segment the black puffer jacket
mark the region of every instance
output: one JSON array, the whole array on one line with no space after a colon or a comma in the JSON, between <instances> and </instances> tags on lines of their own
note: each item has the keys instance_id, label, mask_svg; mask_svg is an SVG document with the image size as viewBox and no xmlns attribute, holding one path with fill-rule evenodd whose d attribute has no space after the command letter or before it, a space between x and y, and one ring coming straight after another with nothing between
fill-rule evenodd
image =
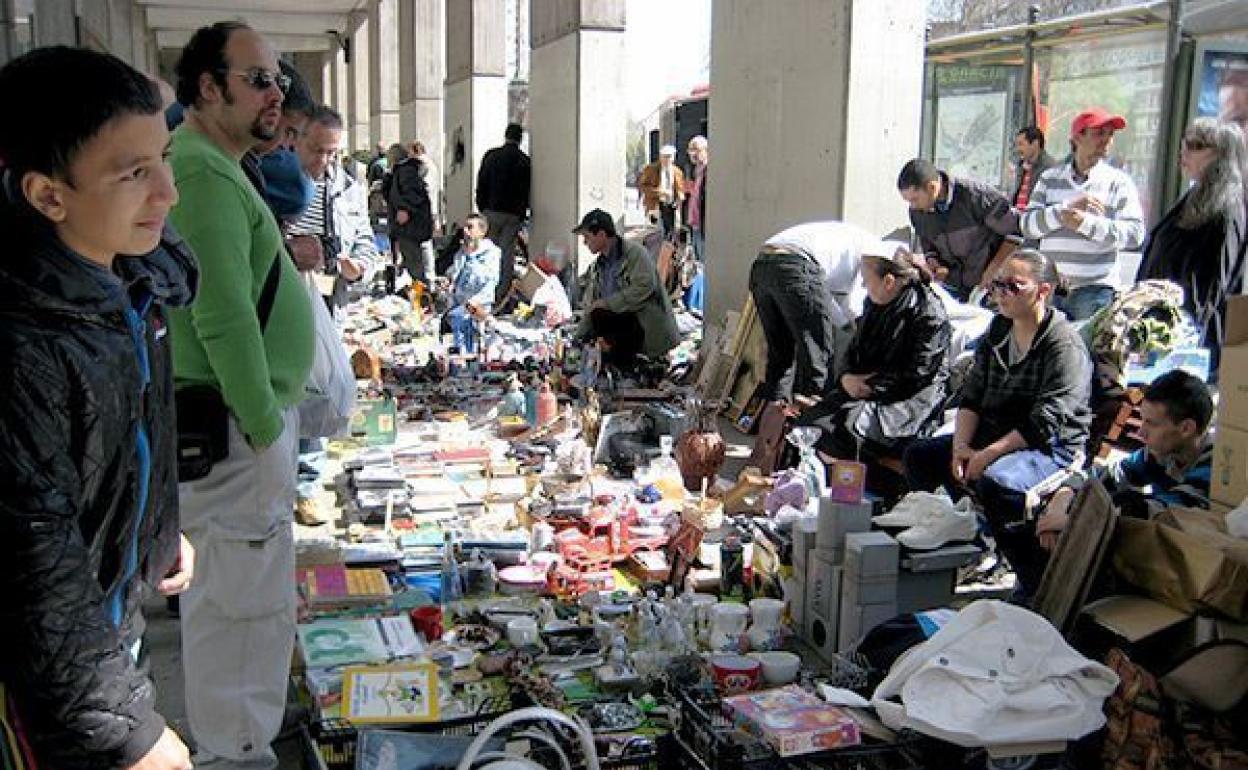
<instances>
[{"instance_id":1,"label":"black puffer jacket","mask_svg":"<svg viewBox=\"0 0 1248 770\"><path fill-rule=\"evenodd\" d=\"M409 156L397 164L385 177L383 188L388 204L391 233L394 237L423 242L432 238L433 224L432 209L425 177L426 170L423 163L414 156ZM400 209L408 212L408 222L399 225L396 214Z\"/></svg>"},{"instance_id":2,"label":"black puffer jacket","mask_svg":"<svg viewBox=\"0 0 1248 770\"><path fill-rule=\"evenodd\" d=\"M129 623L138 607L141 579L154 584L175 564L178 545L177 496L170 354L161 306L189 304L199 277L194 257L172 230L166 230L167 244L143 258L118 257L112 276L74 254L52 237L33 238L16 248L12 239L0 265L0 629L0 677L14 698L41 766L63 769L125 767L139 760L154 744L166 725L154 709L152 683L135 665L125 645L133 640ZM0 224L12 225L11 211L0 209Z\"/></svg>"}]
</instances>

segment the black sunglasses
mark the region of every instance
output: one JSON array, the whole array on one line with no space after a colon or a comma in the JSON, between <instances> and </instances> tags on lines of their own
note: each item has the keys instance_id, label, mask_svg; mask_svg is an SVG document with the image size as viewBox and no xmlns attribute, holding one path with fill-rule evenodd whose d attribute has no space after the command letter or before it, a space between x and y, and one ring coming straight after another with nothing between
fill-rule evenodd
<instances>
[{"instance_id":1,"label":"black sunglasses","mask_svg":"<svg viewBox=\"0 0 1248 770\"><path fill-rule=\"evenodd\" d=\"M225 74L235 74L256 91L264 91L275 85L285 94L291 85L291 78L286 74L279 72L275 72L260 68L252 68L245 70L225 70Z\"/></svg>"},{"instance_id":2,"label":"black sunglasses","mask_svg":"<svg viewBox=\"0 0 1248 770\"><path fill-rule=\"evenodd\" d=\"M1001 292L1011 295L1017 295L1023 292L1030 284L1027 282L1016 279L1009 279L1003 280L997 279L990 282L990 288L993 293Z\"/></svg>"},{"instance_id":3,"label":"black sunglasses","mask_svg":"<svg viewBox=\"0 0 1248 770\"><path fill-rule=\"evenodd\" d=\"M1184 137L1183 144L1186 149L1190 151L1198 151L1209 148L1211 146L1205 142L1198 139Z\"/></svg>"}]
</instances>

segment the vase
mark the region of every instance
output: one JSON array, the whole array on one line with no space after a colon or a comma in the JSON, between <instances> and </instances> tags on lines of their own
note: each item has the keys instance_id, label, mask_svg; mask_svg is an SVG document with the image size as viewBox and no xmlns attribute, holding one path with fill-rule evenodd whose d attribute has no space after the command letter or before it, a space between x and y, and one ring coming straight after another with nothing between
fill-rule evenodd
<instances>
[{"instance_id":1,"label":"vase","mask_svg":"<svg viewBox=\"0 0 1248 770\"><path fill-rule=\"evenodd\" d=\"M693 492L702 492L705 484L707 488L712 484L725 458L725 442L717 430L702 431L698 430L689 430L684 433L677 442L675 455L686 490Z\"/></svg>"}]
</instances>

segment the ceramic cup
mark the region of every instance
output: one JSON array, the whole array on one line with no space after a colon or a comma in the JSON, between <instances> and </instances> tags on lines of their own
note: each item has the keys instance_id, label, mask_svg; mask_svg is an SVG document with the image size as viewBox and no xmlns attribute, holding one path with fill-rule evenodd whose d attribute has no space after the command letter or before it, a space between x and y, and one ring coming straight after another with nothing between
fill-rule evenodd
<instances>
[{"instance_id":1,"label":"ceramic cup","mask_svg":"<svg viewBox=\"0 0 1248 770\"><path fill-rule=\"evenodd\" d=\"M711 658L711 665L715 681L723 695L734 695L753 689L757 686L761 676L762 667L761 662L753 658L740 655L716 655Z\"/></svg>"}]
</instances>

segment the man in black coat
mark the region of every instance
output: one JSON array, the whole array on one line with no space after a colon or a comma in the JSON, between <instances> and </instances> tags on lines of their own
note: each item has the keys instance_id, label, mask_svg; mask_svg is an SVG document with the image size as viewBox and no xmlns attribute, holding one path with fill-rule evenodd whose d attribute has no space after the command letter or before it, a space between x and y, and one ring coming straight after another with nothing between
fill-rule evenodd
<instances>
[{"instance_id":1,"label":"man in black coat","mask_svg":"<svg viewBox=\"0 0 1248 770\"><path fill-rule=\"evenodd\" d=\"M496 305L501 304L510 289L514 273L513 247L520 227L529 210L531 173L530 159L519 147L523 134L523 127L514 122L506 127L504 145L489 150L484 156L478 174L475 200L479 211L485 216L489 225L488 237L500 248L502 256L498 286L496 292Z\"/></svg>"},{"instance_id":2,"label":"man in black coat","mask_svg":"<svg viewBox=\"0 0 1248 770\"><path fill-rule=\"evenodd\" d=\"M0 268L0 629L0 684L10 705L0 713L0 765L75 769L191 770L187 748L155 710L152 682L138 666L143 582L169 595L187 588L195 552L179 531L171 356L163 309L191 303L199 278L194 255L163 222L178 196L164 154L169 138L156 86L115 57L80 49L45 47L13 60L0 71L0 99L9 104L43 103L46 122L12 120L0 125L0 156L4 159L0 228L6 237ZM46 100L46 93L71 89L76 98Z\"/></svg>"},{"instance_id":3,"label":"man in black coat","mask_svg":"<svg viewBox=\"0 0 1248 770\"><path fill-rule=\"evenodd\" d=\"M413 280L419 280L429 285L436 275L434 271L434 254L432 242L433 226L432 208L425 177L427 170L424 164L414 155L408 155L391 169L383 182L383 188L389 208L391 237L397 244L405 266Z\"/></svg>"}]
</instances>

